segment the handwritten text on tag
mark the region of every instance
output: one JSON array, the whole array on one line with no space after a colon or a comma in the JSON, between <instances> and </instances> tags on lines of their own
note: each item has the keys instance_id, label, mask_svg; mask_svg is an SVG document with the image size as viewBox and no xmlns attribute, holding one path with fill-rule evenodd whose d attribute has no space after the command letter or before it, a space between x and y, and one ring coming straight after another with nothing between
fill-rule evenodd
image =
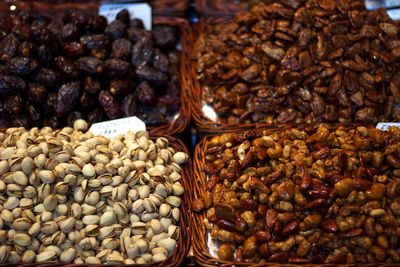
<instances>
[{"instance_id":1,"label":"handwritten text on tag","mask_svg":"<svg viewBox=\"0 0 400 267\"><path fill-rule=\"evenodd\" d=\"M145 131L146 129L145 123L135 116L136 117L131 117L114 120L97 123L93 124L89 130L89 131L96 135L101 135L111 139L119 134L124 134L129 131L136 132L141 131Z\"/></svg>"},{"instance_id":2,"label":"handwritten text on tag","mask_svg":"<svg viewBox=\"0 0 400 267\"><path fill-rule=\"evenodd\" d=\"M99 14L105 16L109 23L114 20L116 16L120 11L124 9L128 10L129 13L132 18L142 19L144 25L147 30L151 30L152 24L152 10L150 5L146 3L101 3L99 10Z\"/></svg>"},{"instance_id":3,"label":"handwritten text on tag","mask_svg":"<svg viewBox=\"0 0 400 267\"><path fill-rule=\"evenodd\" d=\"M400 128L400 123L390 122L386 122L388 123L378 123L376 127L376 128L381 130L386 131L388 130L390 126L394 126Z\"/></svg>"}]
</instances>

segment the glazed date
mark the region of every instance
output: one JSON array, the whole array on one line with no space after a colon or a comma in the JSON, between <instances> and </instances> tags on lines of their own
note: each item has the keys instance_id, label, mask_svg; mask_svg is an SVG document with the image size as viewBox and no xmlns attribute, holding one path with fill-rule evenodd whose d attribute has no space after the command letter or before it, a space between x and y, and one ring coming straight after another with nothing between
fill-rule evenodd
<instances>
[{"instance_id":1,"label":"glazed date","mask_svg":"<svg viewBox=\"0 0 400 267\"><path fill-rule=\"evenodd\" d=\"M63 85L59 90L57 94L57 98L55 103L54 106L54 111L56 115L60 116L65 115L72 110L73 110L78 101L81 83L79 82L71 82Z\"/></svg>"},{"instance_id":2,"label":"glazed date","mask_svg":"<svg viewBox=\"0 0 400 267\"><path fill-rule=\"evenodd\" d=\"M37 60L24 57L15 57L10 60L7 67L10 73L14 74L15 75L28 75L30 74L38 68L39 64Z\"/></svg>"},{"instance_id":3,"label":"glazed date","mask_svg":"<svg viewBox=\"0 0 400 267\"><path fill-rule=\"evenodd\" d=\"M102 90L99 94L98 100L103 108L109 119L115 119L121 117L122 113L120 108L116 101L111 94L107 91Z\"/></svg>"},{"instance_id":4,"label":"glazed date","mask_svg":"<svg viewBox=\"0 0 400 267\"><path fill-rule=\"evenodd\" d=\"M104 66L103 68L104 65L102 61L96 58L92 57L81 57L83 58L79 58L76 63L79 70L85 72L89 74L98 74L103 72Z\"/></svg>"},{"instance_id":5,"label":"glazed date","mask_svg":"<svg viewBox=\"0 0 400 267\"><path fill-rule=\"evenodd\" d=\"M0 74L0 94L9 93L15 90L21 92L25 90L26 86L26 82L21 78L16 76L12 76L8 75Z\"/></svg>"},{"instance_id":6,"label":"glazed date","mask_svg":"<svg viewBox=\"0 0 400 267\"><path fill-rule=\"evenodd\" d=\"M111 57L114 58L118 59L122 59L126 60L129 59L131 54L132 48L131 42L127 39L122 38L115 40L112 44L112 48Z\"/></svg>"}]
</instances>

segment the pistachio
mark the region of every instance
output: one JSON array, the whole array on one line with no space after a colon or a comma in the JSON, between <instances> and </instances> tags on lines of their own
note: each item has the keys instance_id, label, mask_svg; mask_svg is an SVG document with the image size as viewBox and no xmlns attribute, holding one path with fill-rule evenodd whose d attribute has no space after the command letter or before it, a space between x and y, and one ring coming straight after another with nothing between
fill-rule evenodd
<instances>
[{"instance_id":1,"label":"pistachio","mask_svg":"<svg viewBox=\"0 0 400 267\"><path fill-rule=\"evenodd\" d=\"M73 127L76 131L80 131L84 132L88 129L88 125L86 121L81 119L79 119L74 122Z\"/></svg>"},{"instance_id":2,"label":"pistachio","mask_svg":"<svg viewBox=\"0 0 400 267\"><path fill-rule=\"evenodd\" d=\"M82 174L87 177L90 178L94 176L96 174L94 166L92 164L88 163L89 164L85 164L82 169Z\"/></svg>"},{"instance_id":3,"label":"pistachio","mask_svg":"<svg viewBox=\"0 0 400 267\"><path fill-rule=\"evenodd\" d=\"M24 172L20 171L16 171L13 175L13 178L14 182L20 185L24 186L28 185L28 178L26 174Z\"/></svg>"},{"instance_id":4,"label":"pistachio","mask_svg":"<svg viewBox=\"0 0 400 267\"><path fill-rule=\"evenodd\" d=\"M35 251L31 250L26 250L23 254L21 261L21 262L26 264L27 263L33 263L35 261L36 255Z\"/></svg>"},{"instance_id":5,"label":"pistachio","mask_svg":"<svg viewBox=\"0 0 400 267\"><path fill-rule=\"evenodd\" d=\"M174 196L169 196L166 198L166 202L171 205L175 207L179 207L181 204L181 198Z\"/></svg>"},{"instance_id":6,"label":"pistachio","mask_svg":"<svg viewBox=\"0 0 400 267\"><path fill-rule=\"evenodd\" d=\"M116 221L117 220L116 215L114 211L108 211L104 213L103 214L100 219L100 225L103 226L108 226L114 224Z\"/></svg>"},{"instance_id":7,"label":"pistachio","mask_svg":"<svg viewBox=\"0 0 400 267\"><path fill-rule=\"evenodd\" d=\"M4 204L4 208L9 209L7 210L11 210L15 208L20 205L19 204L20 200L17 198L13 196L12 196L7 199L7 200Z\"/></svg>"},{"instance_id":8,"label":"pistachio","mask_svg":"<svg viewBox=\"0 0 400 267\"><path fill-rule=\"evenodd\" d=\"M181 165L185 163L188 159L188 155L186 153L182 152L178 152L173 155L173 161L178 164Z\"/></svg>"},{"instance_id":9,"label":"pistachio","mask_svg":"<svg viewBox=\"0 0 400 267\"><path fill-rule=\"evenodd\" d=\"M23 233L19 233L14 236L14 241L17 245L22 246L26 246L30 245L31 241L31 237L27 234Z\"/></svg>"},{"instance_id":10,"label":"pistachio","mask_svg":"<svg viewBox=\"0 0 400 267\"><path fill-rule=\"evenodd\" d=\"M76 249L72 247L70 247L62 252L60 256L60 261L63 263L70 263L75 259L76 253Z\"/></svg>"},{"instance_id":11,"label":"pistachio","mask_svg":"<svg viewBox=\"0 0 400 267\"><path fill-rule=\"evenodd\" d=\"M46 170L40 170L39 173L39 177L43 183L50 184L54 182L55 181L55 177L52 171Z\"/></svg>"},{"instance_id":12,"label":"pistachio","mask_svg":"<svg viewBox=\"0 0 400 267\"><path fill-rule=\"evenodd\" d=\"M176 245L176 240L173 239L168 237L168 238L160 240L157 244L162 247L169 251L171 251L175 249Z\"/></svg>"},{"instance_id":13,"label":"pistachio","mask_svg":"<svg viewBox=\"0 0 400 267\"><path fill-rule=\"evenodd\" d=\"M0 163L0 176L6 173L9 169L9 164L7 160L1 160Z\"/></svg>"},{"instance_id":14,"label":"pistachio","mask_svg":"<svg viewBox=\"0 0 400 267\"><path fill-rule=\"evenodd\" d=\"M45 251L41 253L36 256L36 261L39 262L51 261L51 260L55 259L56 255L57 254L53 251Z\"/></svg>"}]
</instances>

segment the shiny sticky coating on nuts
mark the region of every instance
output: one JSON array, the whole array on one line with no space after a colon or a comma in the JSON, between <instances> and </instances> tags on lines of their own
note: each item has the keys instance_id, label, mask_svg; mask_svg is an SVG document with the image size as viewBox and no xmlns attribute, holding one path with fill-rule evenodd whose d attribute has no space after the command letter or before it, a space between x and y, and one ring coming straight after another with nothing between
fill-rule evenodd
<instances>
[{"instance_id":1,"label":"shiny sticky coating on nuts","mask_svg":"<svg viewBox=\"0 0 400 267\"><path fill-rule=\"evenodd\" d=\"M180 52L176 47L179 41L178 30L174 27L163 25L155 25L152 31L145 31L141 20L130 18L126 10L119 11L115 20L108 24L106 18L98 15L84 13L77 10L69 10L62 14L51 18L20 11L0 17L0 127L6 128L15 126L32 127L50 126L54 129L72 125L76 119L84 119L90 123L123 117L137 116L151 126L162 125L172 121L180 106Z\"/></svg>"},{"instance_id":2,"label":"shiny sticky coating on nuts","mask_svg":"<svg viewBox=\"0 0 400 267\"><path fill-rule=\"evenodd\" d=\"M76 129L67 127L60 130L53 130L48 127L40 129L9 128L5 133L0 134L0 262L13 264L52 261L63 263L86 264L147 264L166 260L175 251L180 235L179 227L181 198L184 191L181 182L181 166L187 162L187 155L174 149L165 138L150 139L148 133L143 131L117 136L111 140L104 137L82 132L87 129L87 122L79 120L74 123Z\"/></svg>"},{"instance_id":3,"label":"shiny sticky coating on nuts","mask_svg":"<svg viewBox=\"0 0 400 267\"><path fill-rule=\"evenodd\" d=\"M261 122L269 124L278 123L353 122L400 121L400 77L399 72L400 42L399 29L395 22L391 20L384 10L367 11L362 0L301 0L281 1L272 1L262 1L249 12L237 14L232 21L206 25L205 33L200 36L194 46L194 58L198 79L201 85L203 101L213 109L222 123L244 123Z\"/></svg>"},{"instance_id":4,"label":"shiny sticky coating on nuts","mask_svg":"<svg viewBox=\"0 0 400 267\"><path fill-rule=\"evenodd\" d=\"M197 211L204 211L205 215L204 222L213 239L222 243L217 254L220 259L239 262L326 263L364 264L369 263L399 263L400 227L400 129L394 127L386 132L374 128L358 127L349 128L320 125L276 131L251 131L241 134L225 134L214 137L209 141L206 149L204 170L207 175L206 192L200 199L194 200L192 207Z\"/></svg>"}]
</instances>

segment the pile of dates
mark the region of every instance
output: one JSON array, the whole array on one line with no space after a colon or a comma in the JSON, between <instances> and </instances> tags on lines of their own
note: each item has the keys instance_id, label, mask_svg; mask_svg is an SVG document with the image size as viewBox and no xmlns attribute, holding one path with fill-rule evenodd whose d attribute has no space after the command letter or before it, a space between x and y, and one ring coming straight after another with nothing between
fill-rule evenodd
<instances>
[{"instance_id":1,"label":"pile of dates","mask_svg":"<svg viewBox=\"0 0 400 267\"><path fill-rule=\"evenodd\" d=\"M21 126L50 126L56 129L66 125L72 125L75 120L81 118L93 122L135 115L144 120L149 125L167 124L179 110L180 80L180 53L176 48L178 41L178 30L168 26L155 26L151 32L144 29L142 21L130 18L129 13L125 10L118 13L115 20L109 23L104 16L87 14L80 11L67 11L58 19L28 13L10 14L0 19L0 127Z\"/></svg>"},{"instance_id":2,"label":"pile of dates","mask_svg":"<svg viewBox=\"0 0 400 267\"><path fill-rule=\"evenodd\" d=\"M270 124L275 123L354 122L400 121L400 78L399 65L400 49L399 28L389 17L384 10L367 11L362 0L305 0L259 2L250 12L237 14L233 20L207 26L204 34L199 37L195 45L194 57L196 61L197 77L202 85L202 98L206 104L212 107L222 123L247 123L258 122Z\"/></svg>"},{"instance_id":3,"label":"pile of dates","mask_svg":"<svg viewBox=\"0 0 400 267\"><path fill-rule=\"evenodd\" d=\"M208 177L206 184L206 191L200 199L194 200L192 207L196 211L204 211L206 215L204 222L214 240L221 242L218 252L218 257L223 260L244 262L321 263L368 263L383 262L400 263L400 129L392 128L386 132L376 129L363 127L345 128L341 126L337 128L322 125L318 127L300 129L298 128L276 132L248 132L244 134L226 134L212 138L206 149L204 169Z\"/></svg>"}]
</instances>

